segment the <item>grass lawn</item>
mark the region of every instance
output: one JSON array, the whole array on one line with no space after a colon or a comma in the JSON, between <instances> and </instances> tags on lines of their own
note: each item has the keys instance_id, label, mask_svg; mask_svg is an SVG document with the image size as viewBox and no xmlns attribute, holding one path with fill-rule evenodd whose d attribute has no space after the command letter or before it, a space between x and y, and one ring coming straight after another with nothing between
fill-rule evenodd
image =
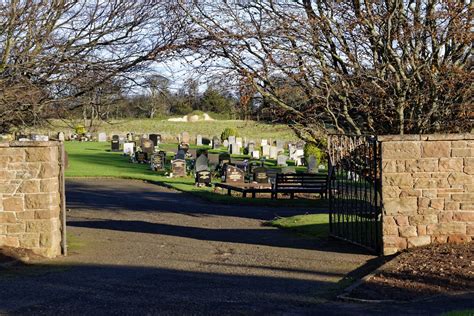
<instances>
[{"instance_id":1,"label":"grass lawn","mask_svg":"<svg viewBox=\"0 0 474 316\"><path fill-rule=\"evenodd\" d=\"M223 130L228 127L236 129L241 137L245 137L256 141L260 139L269 139L274 140L279 139L287 141L297 141L298 139L294 133L287 125L281 124L270 124L262 122L235 120L223 120L192 122L170 122L166 120L156 119L130 119L126 120L117 120L109 122L100 122L101 126L96 127L96 131L105 132L109 135L115 133L124 135L129 132L141 134L146 133L158 133L162 135L162 139L168 142L177 142L177 136L182 132L186 131L190 134L191 140L194 140L195 136L199 134L210 139L214 136L220 137ZM33 128L27 132L46 133L50 132L53 134L62 131L66 133L74 131L61 120L50 120L48 124L43 127L37 127Z\"/></svg>"},{"instance_id":2,"label":"grass lawn","mask_svg":"<svg viewBox=\"0 0 474 316\"><path fill-rule=\"evenodd\" d=\"M66 172L66 177L107 177L131 179L144 180L171 187L181 191L190 193L214 202L223 203L232 203L254 205L283 206L307 206L313 209L327 209L327 202L319 200L288 200L282 199L278 200L231 197L224 194L215 193L213 188L207 187L198 187L194 186L194 180L191 176L179 178L170 178L163 174L155 172L150 169L148 164L133 164L128 162L128 158L124 156L119 152L109 152L110 144L107 142L102 143L96 142L66 142L65 145L69 161L69 166Z\"/></svg>"},{"instance_id":3,"label":"grass lawn","mask_svg":"<svg viewBox=\"0 0 474 316\"><path fill-rule=\"evenodd\" d=\"M324 238L328 236L329 232L329 214L309 214L307 215L298 215L290 217L280 218L274 220L268 223L268 225L288 230L290 231L306 237L317 238Z\"/></svg>"}]
</instances>

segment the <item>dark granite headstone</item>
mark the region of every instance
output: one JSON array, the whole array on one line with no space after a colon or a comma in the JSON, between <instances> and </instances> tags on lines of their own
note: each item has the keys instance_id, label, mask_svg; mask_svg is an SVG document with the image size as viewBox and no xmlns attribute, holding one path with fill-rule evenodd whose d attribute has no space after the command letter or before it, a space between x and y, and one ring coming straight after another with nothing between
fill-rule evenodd
<instances>
[{"instance_id":1,"label":"dark granite headstone","mask_svg":"<svg viewBox=\"0 0 474 316\"><path fill-rule=\"evenodd\" d=\"M223 153L219 154L219 165L221 165L221 166L225 164L227 164L231 162L231 158L229 153Z\"/></svg>"},{"instance_id":2,"label":"dark granite headstone","mask_svg":"<svg viewBox=\"0 0 474 316\"><path fill-rule=\"evenodd\" d=\"M184 160L186 155L186 153L183 149L179 149L176 155L175 154L175 159L182 160Z\"/></svg>"},{"instance_id":3,"label":"dark granite headstone","mask_svg":"<svg viewBox=\"0 0 474 316\"><path fill-rule=\"evenodd\" d=\"M139 151L135 153L135 157L137 162L140 163L145 163L147 159L147 153Z\"/></svg>"},{"instance_id":4,"label":"dark granite headstone","mask_svg":"<svg viewBox=\"0 0 474 316\"><path fill-rule=\"evenodd\" d=\"M164 170L166 161L166 153L163 151L159 151L158 153L154 153L152 156L151 161L151 169L157 171L159 171Z\"/></svg>"},{"instance_id":5,"label":"dark granite headstone","mask_svg":"<svg viewBox=\"0 0 474 316\"><path fill-rule=\"evenodd\" d=\"M253 178L255 182L260 183L267 183L269 182L269 178L267 174L267 168L263 167L258 167L253 169Z\"/></svg>"},{"instance_id":6,"label":"dark granite headstone","mask_svg":"<svg viewBox=\"0 0 474 316\"><path fill-rule=\"evenodd\" d=\"M159 145L161 140L161 136L157 134L150 134L149 137L149 139L153 142L154 146L158 146Z\"/></svg>"},{"instance_id":7,"label":"dark granite headstone","mask_svg":"<svg viewBox=\"0 0 474 316\"><path fill-rule=\"evenodd\" d=\"M202 145L209 146L211 141L209 138L203 137L202 140Z\"/></svg>"},{"instance_id":8,"label":"dark granite headstone","mask_svg":"<svg viewBox=\"0 0 474 316\"><path fill-rule=\"evenodd\" d=\"M227 165L225 170L225 174L224 182L227 183L244 183L245 181L245 176L244 171L238 168L231 165Z\"/></svg>"},{"instance_id":9,"label":"dark granite headstone","mask_svg":"<svg viewBox=\"0 0 474 316\"><path fill-rule=\"evenodd\" d=\"M118 135L114 135L112 136L111 145L111 151L116 152L120 151L120 146L119 137Z\"/></svg>"},{"instance_id":10,"label":"dark granite headstone","mask_svg":"<svg viewBox=\"0 0 474 316\"><path fill-rule=\"evenodd\" d=\"M211 181L211 172L207 170L204 170L196 172L196 184L199 185L206 185L206 186L210 185Z\"/></svg>"},{"instance_id":11,"label":"dark granite headstone","mask_svg":"<svg viewBox=\"0 0 474 316\"><path fill-rule=\"evenodd\" d=\"M176 160L172 160L172 169L173 177L185 177L186 175L186 161L183 159L174 159Z\"/></svg>"}]
</instances>

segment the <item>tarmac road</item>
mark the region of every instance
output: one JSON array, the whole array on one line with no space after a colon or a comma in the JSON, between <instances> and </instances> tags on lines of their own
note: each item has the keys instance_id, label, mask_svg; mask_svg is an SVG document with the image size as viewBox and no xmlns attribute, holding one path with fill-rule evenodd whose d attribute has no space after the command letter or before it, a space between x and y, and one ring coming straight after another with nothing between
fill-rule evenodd
<instances>
[{"instance_id":1,"label":"tarmac road","mask_svg":"<svg viewBox=\"0 0 474 316\"><path fill-rule=\"evenodd\" d=\"M261 226L262 222L280 216L303 214L312 210L256 207L211 204L186 194L139 181L109 179L67 180L68 222L69 256L43 262L0 270L0 314L67 314L161 314L167 315L196 314L216 315L239 314L249 315L352 314L419 314L450 310L449 303L437 308L429 303L425 309L406 305L393 306L353 304L325 300L334 290L340 288L343 277L365 265L374 257L353 246L337 241L321 241L301 238L272 227Z\"/></svg>"}]
</instances>

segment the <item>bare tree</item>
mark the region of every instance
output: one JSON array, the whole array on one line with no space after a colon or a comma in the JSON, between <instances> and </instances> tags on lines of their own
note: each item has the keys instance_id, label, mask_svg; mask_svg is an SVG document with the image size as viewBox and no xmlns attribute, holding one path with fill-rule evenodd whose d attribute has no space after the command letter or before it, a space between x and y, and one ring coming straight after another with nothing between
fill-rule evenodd
<instances>
[{"instance_id":1,"label":"bare tree","mask_svg":"<svg viewBox=\"0 0 474 316\"><path fill-rule=\"evenodd\" d=\"M189 24L176 12L175 3L163 1L143 0L132 1L118 0L91 1L85 0L10 0L0 2L0 132L9 131L12 127L32 123L43 117L52 105L74 108L82 105L76 98L92 93L102 84L120 76L133 77L133 72L148 65L152 61L160 61L180 52L182 48L189 47L185 35Z\"/></svg>"},{"instance_id":2,"label":"bare tree","mask_svg":"<svg viewBox=\"0 0 474 316\"><path fill-rule=\"evenodd\" d=\"M408 0L373 1L369 0L331 1L298 0L294 1L265 1L231 2L202 1L192 3L180 1L181 9L194 21L194 32L204 39L199 51L206 66L227 71L246 78L256 91L272 104L300 136L310 141L316 141L322 131L329 130L358 133L417 133L470 130L470 122L467 114L472 103L472 66L468 62L472 54L472 34L470 30L474 5L472 1ZM298 95L298 102L290 102L285 91L275 78L283 78L286 87Z\"/></svg>"},{"instance_id":3,"label":"bare tree","mask_svg":"<svg viewBox=\"0 0 474 316\"><path fill-rule=\"evenodd\" d=\"M146 78L144 86L148 89L148 102L145 102L139 105L139 108L147 113L148 118L153 119L157 112L160 113L165 113L169 112L170 103L169 96L170 96L169 89L169 79L163 76L159 75L153 75Z\"/></svg>"}]
</instances>

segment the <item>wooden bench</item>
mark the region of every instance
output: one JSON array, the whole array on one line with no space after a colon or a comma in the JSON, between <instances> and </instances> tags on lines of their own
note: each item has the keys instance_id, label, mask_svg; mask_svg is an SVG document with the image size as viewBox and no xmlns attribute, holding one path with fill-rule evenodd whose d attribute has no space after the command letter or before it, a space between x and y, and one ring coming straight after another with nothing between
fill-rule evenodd
<instances>
[{"instance_id":1,"label":"wooden bench","mask_svg":"<svg viewBox=\"0 0 474 316\"><path fill-rule=\"evenodd\" d=\"M273 187L272 198L278 199L278 193L289 193L291 198L293 199L295 193L319 193L322 198L326 198L327 194L328 186L328 174L311 174L307 173L293 174L280 174L280 173L276 175L275 183Z\"/></svg>"},{"instance_id":2,"label":"wooden bench","mask_svg":"<svg viewBox=\"0 0 474 316\"><path fill-rule=\"evenodd\" d=\"M256 198L256 193L273 193L271 183L220 183L215 183L215 187L219 187L227 190L227 194L230 195L232 191L241 192L244 198L246 197L248 193L252 193L252 198Z\"/></svg>"}]
</instances>

